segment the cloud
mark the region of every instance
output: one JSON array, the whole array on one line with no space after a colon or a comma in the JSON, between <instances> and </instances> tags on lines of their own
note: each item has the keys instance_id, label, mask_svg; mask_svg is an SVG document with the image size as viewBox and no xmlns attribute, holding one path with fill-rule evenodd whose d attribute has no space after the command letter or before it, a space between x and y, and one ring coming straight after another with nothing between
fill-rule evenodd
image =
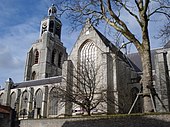
<instances>
[{"instance_id":1,"label":"cloud","mask_svg":"<svg viewBox=\"0 0 170 127\"><path fill-rule=\"evenodd\" d=\"M8 70L12 69L16 69L19 68L20 64L22 63L19 58L16 57L12 55L8 47L8 46L5 45L5 46L2 44L0 44L0 70L3 70L5 68Z\"/></svg>"},{"instance_id":2,"label":"cloud","mask_svg":"<svg viewBox=\"0 0 170 127\"><path fill-rule=\"evenodd\" d=\"M34 23L35 21L36 23L38 19L34 18L32 19L30 19L22 24L20 24L13 26L8 29L8 32L0 36L0 73L1 71L0 78L0 84L3 84L4 81L10 77L15 81L13 82L18 82L23 81L23 77L25 61L27 52L30 47L32 43L38 39L39 31L38 24L35 23L35 26Z\"/></svg>"},{"instance_id":3,"label":"cloud","mask_svg":"<svg viewBox=\"0 0 170 127\"><path fill-rule=\"evenodd\" d=\"M1 26L0 33L0 85L4 86L4 81L10 77L12 78L14 82L19 82L23 81L24 73L24 69L27 52L31 46L31 44L37 40L39 36L39 30L40 22L43 17L47 15L47 12L48 8L51 4L52 3L48 0L34 1L36 0L22 1L15 1L11 2L11 1L2 0L0 3L0 12L1 10L0 17L0 28Z\"/></svg>"}]
</instances>

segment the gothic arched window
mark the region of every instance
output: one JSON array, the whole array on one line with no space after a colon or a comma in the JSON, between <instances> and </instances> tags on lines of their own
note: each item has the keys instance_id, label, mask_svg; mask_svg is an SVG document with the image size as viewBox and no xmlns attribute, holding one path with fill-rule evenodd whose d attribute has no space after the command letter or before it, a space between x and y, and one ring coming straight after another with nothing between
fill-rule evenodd
<instances>
[{"instance_id":1,"label":"gothic arched window","mask_svg":"<svg viewBox=\"0 0 170 127\"><path fill-rule=\"evenodd\" d=\"M35 57L34 64L38 64L39 57L39 53L37 49L35 52Z\"/></svg>"},{"instance_id":2,"label":"gothic arched window","mask_svg":"<svg viewBox=\"0 0 170 127\"><path fill-rule=\"evenodd\" d=\"M38 89L35 95L35 101L34 106L37 108L41 109L42 103L42 99L43 93L41 89Z\"/></svg>"},{"instance_id":3,"label":"gothic arched window","mask_svg":"<svg viewBox=\"0 0 170 127\"><path fill-rule=\"evenodd\" d=\"M59 100L58 96L58 92L56 88L52 88L49 95L49 115L57 115L58 111L58 98Z\"/></svg>"},{"instance_id":4,"label":"gothic arched window","mask_svg":"<svg viewBox=\"0 0 170 127\"><path fill-rule=\"evenodd\" d=\"M14 110L16 99L16 93L14 91L10 96L10 104L11 108L13 108Z\"/></svg>"},{"instance_id":5,"label":"gothic arched window","mask_svg":"<svg viewBox=\"0 0 170 127\"><path fill-rule=\"evenodd\" d=\"M80 51L80 60L82 65L87 67L95 64L96 54L96 47L92 41L87 41L83 46L81 50Z\"/></svg>"},{"instance_id":6,"label":"gothic arched window","mask_svg":"<svg viewBox=\"0 0 170 127\"><path fill-rule=\"evenodd\" d=\"M33 71L31 76L31 80L35 80L36 78L36 73L37 72Z\"/></svg>"},{"instance_id":7,"label":"gothic arched window","mask_svg":"<svg viewBox=\"0 0 170 127\"><path fill-rule=\"evenodd\" d=\"M55 64L55 61L56 51L55 48L52 52L51 63L54 64Z\"/></svg>"},{"instance_id":8,"label":"gothic arched window","mask_svg":"<svg viewBox=\"0 0 170 127\"><path fill-rule=\"evenodd\" d=\"M25 114L26 116L28 112L27 111L28 97L28 92L25 90L22 95L21 102L20 115L24 117Z\"/></svg>"},{"instance_id":9,"label":"gothic arched window","mask_svg":"<svg viewBox=\"0 0 170 127\"><path fill-rule=\"evenodd\" d=\"M21 110L26 109L27 109L28 96L28 92L26 91L24 91L22 95L21 106Z\"/></svg>"}]
</instances>

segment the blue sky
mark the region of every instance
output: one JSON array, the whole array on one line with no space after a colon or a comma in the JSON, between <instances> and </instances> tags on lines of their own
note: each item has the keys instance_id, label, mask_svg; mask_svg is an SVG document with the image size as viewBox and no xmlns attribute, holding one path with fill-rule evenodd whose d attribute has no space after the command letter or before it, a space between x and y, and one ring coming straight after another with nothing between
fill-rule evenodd
<instances>
[{"instance_id":1,"label":"blue sky","mask_svg":"<svg viewBox=\"0 0 170 127\"><path fill-rule=\"evenodd\" d=\"M14 82L18 82L23 81L24 69L24 68L26 57L27 52L31 46L32 43L37 40L39 36L40 22L43 18L45 16L47 16L47 11L49 7L52 3L52 1L48 0L1 0L0 5L0 59L0 83L1 87L4 86L4 82L9 78L12 78ZM71 47L75 41L76 40L78 31L72 34L68 34L68 25L66 24L67 25L63 25L62 32L64 35L62 35L62 40L65 46L67 47ZM66 34L67 37L63 38Z\"/></svg>"},{"instance_id":2,"label":"blue sky","mask_svg":"<svg viewBox=\"0 0 170 127\"><path fill-rule=\"evenodd\" d=\"M0 5L0 60L0 85L4 87L4 83L8 78L12 78L14 82L19 82L23 81L24 69L24 68L26 57L27 52L33 42L37 40L39 36L39 32L40 22L43 18L43 17L47 15L47 11L49 7L53 2L52 0L1 0ZM71 51L70 50L77 38L80 31L76 31L71 34L67 31L69 31L69 25L70 25L67 20L63 18L64 19L60 18L63 24L62 33L62 41L67 49L67 51ZM134 24L133 19L128 21L129 26L134 30L134 32L138 29L136 25ZM157 41L159 42L155 45L156 44L152 44L152 48L156 48L161 45L159 40L152 39L152 42ZM154 27L150 27L150 28L153 33L158 30L158 29ZM125 18L129 18L125 15L124 14Z\"/></svg>"}]
</instances>

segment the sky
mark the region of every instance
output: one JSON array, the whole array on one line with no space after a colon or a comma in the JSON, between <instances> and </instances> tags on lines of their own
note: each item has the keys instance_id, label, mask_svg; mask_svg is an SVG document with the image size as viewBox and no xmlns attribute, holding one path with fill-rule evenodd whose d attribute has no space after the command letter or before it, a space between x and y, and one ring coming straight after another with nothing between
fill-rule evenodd
<instances>
[{"instance_id":1,"label":"sky","mask_svg":"<svg viewBox=\"0 0 170 127\"><path fill-rule=\"evenodd\" d=\"M19 82L23 81L24 77L24 73L26 57L27 53L33 42L34 42L39 38L40 22L47 14L48 8L54 3L50 0L1 0L0 5L0 59L0 86L3 87L5 82L8 78L12 78L13 82ZM76 40L78 31L71 34L68 34L68 27L67 22L64 26L63 24L62 33L62 41L66 47L71 47L75 41ZM70 48L67 48L68 51L70 51ZM64 38L65 35L68 36Z\"/></svg>"},{"instance_id":2,"label":"sky","mask_svg":"<svg viewBox=\"0 0 170 127\"><path fill-rule=\"evenodd\" d=\"M24 74L25 64L27 52L31 46L33 42L35 42L39 37L40 22L43 18L43 17L47 16L47 11L53 2L52 0L1 0L0 5L0 60L0 86L3 87L5 82L8 78L12 78L12 79L15 83L23 81L24 77ZM72 49L71 48L75 42L80 32L79 30L74 32L70 34L69 29L69 25L70 25L68 20L64 18L61 18L62 24L63 24L62 29L62 39L61 39L68 52ZM129 24L131 28L135 31L137 30L137 26L134 26L133 19L128 21ZM160 44L159 42L157 45L152 45L152 48L156 48L161 45ZM151 26L151 31L155 31L157 29ZM125 13L123 18L128 18ZM157 40L151 39L154 41L159 41ZM99 29L100 31L100 26Z\"/></svg>"}]
</instances>

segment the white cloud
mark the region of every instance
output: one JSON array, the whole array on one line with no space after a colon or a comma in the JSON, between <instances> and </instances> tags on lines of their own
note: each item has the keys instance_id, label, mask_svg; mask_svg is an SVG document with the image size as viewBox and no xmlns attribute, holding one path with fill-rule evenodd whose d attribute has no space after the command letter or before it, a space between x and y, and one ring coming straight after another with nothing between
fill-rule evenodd
<instances>
[{"instance_id":1,"label":"white cloud","mask_svg":"<svg viewBox=\"0 0 170 127\"><path fill-rule=\"evenodd\" d=\"M27 52L33 42L37 39L38 39L39 31L39 29L36 29L39 24L36 24L36 22L34 26L34 21L37 19L30 19L30 20L22 24L17 25L9 28L7 33L0 37L0 68L1 72L0 77L0 84L3 84L4 81L10 77L12 77L15 83L16 82L23 81L23 77L25 61Z\"/></svg>"},{"instance_id":2,"label":"white cloud","mask_svg":"<svg viewBox=\"0 0 170 127\"><path fill-rule=\"evenodd\" d=\"M5 80L9 78L10 77L12 78L14 82L18 82L23 81L24 71L25 62L28 49L30 48L32 43L38 39L39 35L39 28L40 22L43 16L47 14L47 10L49 6L48 3L47 5L48 0L34 1L35 0L25 1L11 1L1 0L0 5L0 28L1 26L0 33L0 85L4 84Z\"/></svg>"},{"instance_id":3,"label":"white cloud","mask_svg":"<svg viewBox=\"0 0 170 127\"><path fill-rule=\"evenodd\" d=\"M20 66L20 62L21 63L20 59L16 58L18 57L12 56L12 55L10 51L11 50L6 50L9 48L5 47L4 48L5 50L0 51L0 70L3 70L5 67L7 70L16 69ZM0 46L4 47L1 45L0 45Z\"/></svg>"},{"instance_id":4,"label":"white cloud","mask_svg":"<svg viewBox=\"0 0 170 127\"><path fill-rule=\"evenodd\" d=\"M0 85L4 84L5 80L9 78L10 77L12 78L14 82L18 82L23 81L24 71L25 62L28 49L32 46L30 45L37 40L39 36L39 28L40 22L43 16L47 15L47 11L50 4L51 4L48 0L34 1L35 0L27 1L15 1L11 2L11 1L2 0L0 3L0 12L1 10L0 17L0 28L1 26L0 35ZM27 4L24 3L26 2Z\"/></svg>"}]
</instances>

